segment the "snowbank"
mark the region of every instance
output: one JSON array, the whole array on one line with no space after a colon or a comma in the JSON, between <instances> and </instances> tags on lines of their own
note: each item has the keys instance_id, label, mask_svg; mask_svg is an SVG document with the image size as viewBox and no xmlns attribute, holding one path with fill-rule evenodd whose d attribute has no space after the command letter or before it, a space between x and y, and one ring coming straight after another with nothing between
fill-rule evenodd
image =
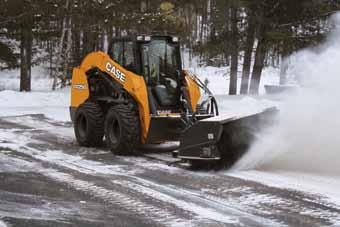
<instances>
[{"instance_id":1,"label":"snowbank","mask_svg":"<svg viewBox=\"0 0 340 227\"><path fill-rule=\"evenodd\" d=\"M36 67L32 67L32 81L31 85L33 91L47 91L51 90L53 82L51 78L48 77L49 74L47 69L44 68L40 66L34 66ZM17 91L19 90L20 82L20 72L19 68L14 70L8 70L0 71L0 91L3 90L13 90Z\"/></svg>"},{"instance_id":2,"label":"snowbank","mask_svg":"<svg viewBox=\"0 0 340 227\"><path fill-rule=\"evenodd\" d=\"M276 101L272 101L268 99L264 98L260 96L255 98L256 97L244 96L231 96L225 95L223 96L216 96L217 102L218 100L219 110L221 114L237 114L237 113L241 115L251 113L256 113L261 112L265 109L267 109L273 107L278 107L280 106L280 102Z\"/></svg>"},{"instance_id":3,"label":"snowbank","mask_svg":"<svg viewBox=\"0 0 340 227\"><path fill-rule=\"evenodd\" d=\"M10 90L0 91L0 105L3 107L45 107L64 106L69 105L70 96L69 95L70 90L68 88L52 92L19 92Z\"/></svg>"},{"instance_id":4,"label":"snowbank","mask_svg":"<svg viewBox=\"0 0 340 227\"><path fill-rule=\"evenodd\" d=\"M60 121L69 121L70 119L69 115L70 97L70 88L65 88L65 89L49 92L20 92L8 90L0 91L0 116L9 116L29 114L44 114L48 117ZM218 95L216 96L218 103L221 115L235 114L254 113L270 107L277 106L280 104L260 97L256 98L244 96L238 96Z\"/></svg>"},{"instance_id":5,"label":"snowbank","mask_svg":"<svg viewBox=\"0 0 340 227\"><path fill-rule=\"evenodd\" d=\"M7 90L3 91L0 91L0 116L9 116L29 114L44 114L48 117L54 119L58 121L69 121L70 119L69 115L70 95L70 88L64 89L52 92L20 92Z\"/></svg>"},{"instance_id":6,"label":"snowbank","mask_svg":"<svg viewBox=\"0 0 340 227\"><path fill-rule=\"evenodd\" d=\"M191 71L200 78L202 82L208 79L208 88L216 95L224 95L229 93L229 86L230 82L229 77L229 67L212 67L199 67L189 68L190 72ZM265 90L264 85L279 85L279 68L268 67L263 70L260 86L259 92L261 95L265 94ZM241 80L241 72L239 72L238 83L238 94L240 90Z\"/></svg>"}]
</instances>

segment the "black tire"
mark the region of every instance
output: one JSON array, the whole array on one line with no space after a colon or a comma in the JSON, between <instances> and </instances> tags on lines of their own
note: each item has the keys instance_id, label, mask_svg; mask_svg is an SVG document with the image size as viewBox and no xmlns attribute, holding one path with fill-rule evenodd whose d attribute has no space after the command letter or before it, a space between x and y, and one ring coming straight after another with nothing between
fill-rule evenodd
<instances>
[{"instance_id":1,"label":"black tire","mask_svg":"<svg viewBox=\"0 0 340 227\"><path fill-rule=\"evenodd\" d=\"M131 103L126 105L122 104L115 105L108 110L105 121L105 134L106 142L108 146L114 154L119 155L130 155L137 154L136 149L141 145L140 138L140 126L139 117L136 106Z\"/></svg>"},{"instance_id":2,"label":"black tire","mask_svg":"<svg viewBox=\"0 0 340 227\"><path fill-rule=\"evenodd\" d=\"M80 105L75 114L74 129L77 141L78 141L79 145L88 147L92 147L100 145L102 143L104 134L104 116L100 106L92 102L86 102Z\"/></svg>"}]
</instances>

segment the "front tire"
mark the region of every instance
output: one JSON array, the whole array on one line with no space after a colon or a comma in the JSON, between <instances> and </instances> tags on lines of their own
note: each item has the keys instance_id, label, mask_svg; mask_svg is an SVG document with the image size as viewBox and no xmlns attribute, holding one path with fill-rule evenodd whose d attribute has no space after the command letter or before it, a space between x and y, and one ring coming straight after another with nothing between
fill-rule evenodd
<instances>
[{"instance_id":1,"label":"front tire","mask_svg":"<svg viewBox=\"0 0 340 227\"><path fill-rule=\"evenodd\" d=\"M121 155L129 155L136 154L136 150L140 145L140 125L139 120L138 113L134 105L130 103L126 105L120 104L111 107L107 113L105 121L105 135L106 141L108 146L114 154Z\"/></svg>"},{"instance_id":2,"label":"front tire","mask_svg":"<svg viewBox=\"0 0 340 227\"><path fill-rule=\"evenodd\" d=\"M95 103L91 102L86 102L79 106L76 112L75 116L74 127L76 138L80 146L93 147L100 145L102 143L104 134L104 118L103 113L99 105Z\"/></svg>"}]
</instances>

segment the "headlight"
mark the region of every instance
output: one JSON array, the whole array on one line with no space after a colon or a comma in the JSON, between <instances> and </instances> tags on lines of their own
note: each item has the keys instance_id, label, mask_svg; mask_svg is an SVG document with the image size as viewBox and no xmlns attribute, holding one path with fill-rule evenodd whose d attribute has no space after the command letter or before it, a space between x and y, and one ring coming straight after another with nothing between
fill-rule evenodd
<instances>
[{"instance_id":1,"label":"headlight","mask_svg":"<svg viewBox=\"0 0 340 227\"><path fill-rule=\"evenodd\" d=\"M179 42L179 38L177 37L172 37L172 42Z\"/></svg>"},{"instance_id":2,"label":"headlight","mask_svg":"<svg viewBox=\"0 0 340 227\"><path fill-rule=\"evenodd\" d=\"M151 36L145 36L144 39L146 41L151 41Z\"/></svg>"}]
</instances>

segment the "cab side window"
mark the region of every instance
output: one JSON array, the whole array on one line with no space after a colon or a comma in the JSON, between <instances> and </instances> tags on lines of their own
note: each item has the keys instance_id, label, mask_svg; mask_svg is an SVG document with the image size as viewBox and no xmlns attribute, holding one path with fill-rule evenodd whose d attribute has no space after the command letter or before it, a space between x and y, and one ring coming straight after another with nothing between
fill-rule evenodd
<instances>
[{"instance_id":1,"label":"cab side window","mask_svg":"<svg viewBox=\"0 0 340 227\"><path fill-rule=\"evenodd\" d=\"M121 65L128 70L133 71L135 70L134 59L134 45L132 41L117 41L113 43L111 51L112 59Z\"/></svg>"},{"instance_id":2,"label":"cab side window","mask_svg":"<svg viewBox=\"0 0 340 227\"><path fill-rule=\"evenodd\" d=\"M124 57L123 66L127 69L131 71L134 71L135 67L134 66L134 59L133 42L131 41L128 41L124 42Z\"/></svg>"},{"instance_id":3,"label":"cab side window","mask_svg":"<svg viewBox=\"0 0 340 227\"><path fill-rule=\"evenodd\" d=\"M134 47L134 43L131 41L115 41L112 45L109 54L113 60L126 69L130 71L136 72L135 71L135 66Z\"/></svg>"},{"instance_id":4,"label":"cab side window","mask_svg":"<svg viewBox=\"0 0 340 227\"><path fill-rule=\"evenodd\" d=\"M114 44L113 42L112 49L112 56L113 60L117 62L118 64L123 65L123 42L115 42Z\"/></svg>"}]
</instances>

